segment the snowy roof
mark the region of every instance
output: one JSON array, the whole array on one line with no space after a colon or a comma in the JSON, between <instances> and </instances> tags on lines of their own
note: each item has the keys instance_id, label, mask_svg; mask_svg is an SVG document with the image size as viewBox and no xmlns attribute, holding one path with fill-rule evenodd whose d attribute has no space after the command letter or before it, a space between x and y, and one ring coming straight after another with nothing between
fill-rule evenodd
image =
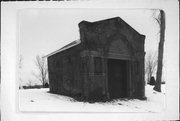
<instances>
[{"instance_id":1,"label":"snowy roof","mask_svg":"<svg viewBox=\"0 0 180 121\"><path fill-rule=\"evenodd\" d=\"M76 40L72 42L57 50L43 57L48 57L57 53L68 49L77 45L81 43L81 40L79 39L77 40Z\"/></svg>"}]
</instances>

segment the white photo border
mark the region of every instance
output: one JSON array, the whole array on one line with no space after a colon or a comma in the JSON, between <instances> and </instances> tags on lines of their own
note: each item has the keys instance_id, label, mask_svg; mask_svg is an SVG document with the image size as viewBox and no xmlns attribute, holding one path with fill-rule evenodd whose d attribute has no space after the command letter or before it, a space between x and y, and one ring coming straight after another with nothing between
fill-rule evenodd
<instances>
[{"instance_id":1,"label":"white photo border","mask_svg":"<svg viewBox=\"0 0 180 121\"><path fill-rule=\"evenodd\" d=\"M121 0L117 1L115 0L109 1L105 1L101 0L99 1L59 1L54 1L46 2L48 1L18 2L2 2L1 11L2 9L1 16L1 53L1 67L2 71L1 80L1 113L2 121L40 121L51 120L55 121L64 120L112 120L165 120L174 120L179 118L179 20L178 1L166 0L158 0L160 1L152 0L147 0L145 1L141 0L129 1ZM131 8L136 9L161 9L165 11L166 17L166 31L167 59L167 72L166 93L166 108L164 112L158 113L23 113L18 110L18 89L17 76L18 44L17 25L18 11L26 8L82 8L93 9L97 8L115 9ZM170 97L172 93L176 93L174 97Z\"/></svg>"}]
</instances>

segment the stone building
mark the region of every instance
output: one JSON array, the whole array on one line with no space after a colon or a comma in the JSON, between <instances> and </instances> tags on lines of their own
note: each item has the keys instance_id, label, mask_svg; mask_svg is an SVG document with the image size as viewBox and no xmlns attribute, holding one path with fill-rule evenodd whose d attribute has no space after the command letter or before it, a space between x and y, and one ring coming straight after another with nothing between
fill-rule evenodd
<instances>
[{"instance_id":1,"label":"stone building","mask_svg":"<svg viewBox=\"0 0 180 121\"><path fill-rule=\"evenodd\" d=\"M50 88L50 92L58 94L66 95L71 96L80 96L86 99L101 99L105 97L106 99L123 98L134 98L145 99L145 91L144 68L144 56L145 58L144 44L145 36L140 34L124 21L119 17L118 17L108 19L94 22L82 21L79 24L80 35L80 39L73 42L54 52L47 55L48 61L49 84Z\"/></svg>"}]
</instances>

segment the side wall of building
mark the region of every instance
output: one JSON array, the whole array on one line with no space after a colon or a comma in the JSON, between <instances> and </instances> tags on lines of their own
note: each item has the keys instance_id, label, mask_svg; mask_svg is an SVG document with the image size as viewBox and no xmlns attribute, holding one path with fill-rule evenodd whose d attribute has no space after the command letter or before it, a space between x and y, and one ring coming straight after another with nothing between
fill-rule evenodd
<instances>
[{"instance_id":1,"label":"side wall of building","mask_svg":"<svg viewBox=\"0 0 180 121\"><path fill-rule=\"evenodd\" d=\"M81 95L83 91L83 81L82 83L83 78L80 73L84 72L80 69L84 68L82 66L81 60L82 62L79 52L78 47L76 47L67 50L48 57L48 69L50 84L49 83L50 88L50 92L55 93L72 96L75 95Z\"/></svg>"}]
</instances>

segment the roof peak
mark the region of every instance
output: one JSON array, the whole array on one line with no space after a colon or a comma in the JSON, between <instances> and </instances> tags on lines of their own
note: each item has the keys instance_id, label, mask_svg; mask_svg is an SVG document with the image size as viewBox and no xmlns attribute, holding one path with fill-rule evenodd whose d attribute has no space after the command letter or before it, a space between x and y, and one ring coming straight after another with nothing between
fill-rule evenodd
<instances>
[{"instance_id":1,"label":"roof peak","mask_svg":"<svg viewBox=\"0 0 180 121\"><path fill-rule=\"evenodd\" d=\"M118 19L117 20L122 18L118 17L111 17L113 18L109 18L101 20L91 22L91 21L82 20L80 23L89 23L90 24L102 22L105 21L114 20Z\"/></svg>"},{"instance_id":2,"label":"roof peak","mask_svg":"<svg viewBox=\"0 0 180 121\"><path fill-rule=\"evenodd\" d=\"M142 35L140 33L125 21L121 18L118 16L116 17L114 17L105 19L92 22L86 21L85 20L81 21L78 25L79 25L79 29L80 28L87 25L88 26L97 25L102 23L106 21L120 21L127 25L128 27L139 35Z\"/></svg>"}]
</instances>

